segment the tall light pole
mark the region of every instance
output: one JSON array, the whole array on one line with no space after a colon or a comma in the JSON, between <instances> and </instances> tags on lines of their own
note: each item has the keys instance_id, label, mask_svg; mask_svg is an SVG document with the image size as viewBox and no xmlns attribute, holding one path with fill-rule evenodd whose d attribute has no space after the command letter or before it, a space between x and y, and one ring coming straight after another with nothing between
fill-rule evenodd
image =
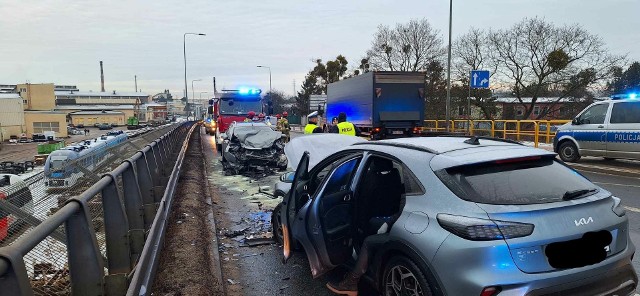
<instances>
[{"instance_id":1,"label":"tall light pole","mask_svg":"<svg viewBox=\"0 0 640 296\"><path fill-rule=\"evenodd\" d=\"M257 67L260 68L267 68L269 71L269 99L272 103L272 95L271 78L271 68L267 66L258 65Z\"/></svg>"},{"instance_id":2,"label":"tall light pole","mask_svg":"<svg viewBox=\"0 0 640 296\"><path fill-rule=\"evenodd\" d=\"M201 81L201 79L194 79L196 80L192 80L192 93L195 97L194 86L194 82L197 81ZM192 101L192 107L195 107L195 101L194 103L195 98L193 98ZM195 109L194 111L194 121L195 119ZM188 102L189 102L187 98L187 104L188 106Z\"/></svg>"},{"instance_id":3,"label":"tall light pole","mask_svg":"<svg viewBox=\"0 0 640 296\"><path fill-rule=\"evenodd\" d=\"M452 36L452 0L450 0L449 28L448 58L447 71L447 87L446 110L446 127L447 131L450 131L450 120L451 116L450 112L451 98L451 58Z\"/></svg>"},{"instance_id":4,"label":"tall light pole","mask_svg":"<svg viewBox=\"0 0 640 296\"><path fill-rule=\"evenodd\" d=\"M188 106L188 98L187 79L187 75L186 56L186 36L189 35L206 36L206 34L200 33L184 33L183 38L183 47L184 67L184 84L185 96L187 104Z\"/></svg>"}]
</instances>

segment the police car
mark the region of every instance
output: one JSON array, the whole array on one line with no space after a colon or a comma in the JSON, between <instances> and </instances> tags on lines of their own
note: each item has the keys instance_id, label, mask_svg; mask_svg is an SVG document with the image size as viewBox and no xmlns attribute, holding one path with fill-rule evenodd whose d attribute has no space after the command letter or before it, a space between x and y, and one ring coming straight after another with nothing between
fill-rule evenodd
<instances>
[{"instance_id":1,"label":"police car","mask_svg":"<svg viewBox=\"0 0 640 296\"><path fill-rule=\"evenodd\" d=\"M614 95L611 100L597 102L589 106L570 122L560 127L554 139L554 151L559 154L561 159L566 162L576 162L583 156L603 157L607 159L640 159L640 97L636 94Z\"/></svg>"}]
</instances>

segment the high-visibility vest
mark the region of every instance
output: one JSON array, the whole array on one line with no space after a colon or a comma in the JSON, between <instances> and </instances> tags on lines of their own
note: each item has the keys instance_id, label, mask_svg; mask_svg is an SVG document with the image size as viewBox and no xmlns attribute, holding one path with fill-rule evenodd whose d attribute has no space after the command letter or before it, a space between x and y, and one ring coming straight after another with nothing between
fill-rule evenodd
<instances>
[{"instance_id":1,"label":"high-visibility vest","mask_svg":"<svg viewBox=\"0 0 640 296\"><path fill-rule=\"evenodd\" d=\"M312 134L314 130L318 127L318 126L315 124L310 123L306 125L304 130L304 134Z\"/></svg>"},{"instance_id":2,"label":"high-visibility vest","mask_svg":"<svg viewBox=\"0 0 640 296\"><path fill-rule=\"evenodd\" d=\"M356 132L355 127L352 123L348 122L342 122L337 124L338 128L339 134L343 134L352 136L356 136Z\"/></svg>"}]
</instances>

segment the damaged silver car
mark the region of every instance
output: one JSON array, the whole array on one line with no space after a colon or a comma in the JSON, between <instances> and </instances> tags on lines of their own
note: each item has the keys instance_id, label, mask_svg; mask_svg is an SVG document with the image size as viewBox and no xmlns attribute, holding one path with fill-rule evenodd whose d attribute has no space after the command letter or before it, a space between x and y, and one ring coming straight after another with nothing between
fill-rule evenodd
<instances>
[{"instance_id":1,"label":"damaged silver car","mask_svg":"<svg viewBox=\"0 0 640 296\"><path fill-rule=\"evenodd\" d=\"M266 124L261 122L234 122L222 136L224 140L222 147L222 162L226 173L231 174L236 174L262 172L282 169L286 169L287 165L287 159L284 152L285 143L282 133L274 130Z\"/></svg>"}]
</instances>

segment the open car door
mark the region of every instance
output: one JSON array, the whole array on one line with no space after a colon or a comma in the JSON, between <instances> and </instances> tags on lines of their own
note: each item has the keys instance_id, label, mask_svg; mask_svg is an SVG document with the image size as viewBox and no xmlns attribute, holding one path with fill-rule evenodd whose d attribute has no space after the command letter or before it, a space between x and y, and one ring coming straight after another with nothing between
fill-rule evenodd
<instances>
[{"instance_id":1,"label":"open car door","mask_svg":"<svg viewBox=\"0 0 640 296\"><path fill-rule=\"evenodd\" d=\"M316 195L312 197L311 201L304 203L291 224L290 233L304 248L311 268L312 276L316 278L348 260L352 254L353 246L353 216L354 210L353 187L353 180L363 155L359 154L347 156L332 164L329 171Z\"/></svg>"},{"instance_id":2,"label":"open car door","mask_svg":"<svg viewBox=\"0 0 640 296\"><path fill-rule=\"evenodd\" d=\"M308 170L310 157L308 152L304 152L297 166L291 188L288 195L284 199L280 214L282 226L283 238L283 264L291 257L291 251L294 241L291 230L292 228L292 224L302 205L301 202L304 199L308 200L310 198L308 190L308 184L310 179Z\"/></svg>"}]
</instances>

